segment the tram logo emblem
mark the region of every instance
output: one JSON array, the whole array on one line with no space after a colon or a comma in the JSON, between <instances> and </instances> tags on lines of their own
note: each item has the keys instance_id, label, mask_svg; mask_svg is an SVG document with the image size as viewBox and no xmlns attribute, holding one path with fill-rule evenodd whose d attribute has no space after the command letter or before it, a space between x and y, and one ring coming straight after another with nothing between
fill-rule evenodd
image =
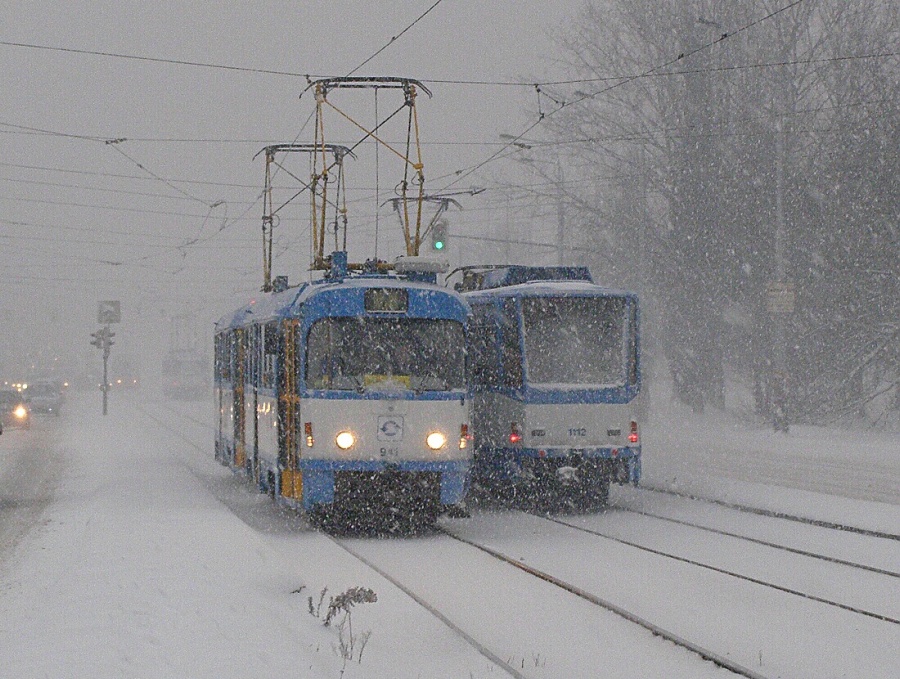
<instances>
[{"instance_id":1,"label":"tram logo emblem","mask_svg":"<svg viewBox=\"0 0 900 679\"><path fill-rule=\"evenodd\" d=\"M378 426L377 439L380 441L400 441L403 437L403 418L398 416L379 416L378 421Z\"/></svg>"}]
</instances>

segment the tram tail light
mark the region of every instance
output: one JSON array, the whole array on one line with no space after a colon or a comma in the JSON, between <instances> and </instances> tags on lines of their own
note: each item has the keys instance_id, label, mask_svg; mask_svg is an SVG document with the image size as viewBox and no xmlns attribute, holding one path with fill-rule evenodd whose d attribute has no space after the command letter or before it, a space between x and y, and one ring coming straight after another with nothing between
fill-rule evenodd
<instances>
[{"instance_id":1,"label":"tram tail light","mask_svg":"<svg viewBox=\"0 0 900 679\"><path fill-rule=\"evenodd\" d=\"M635 421L631 421L630 426L630 432L628 436L628 441L633 444L637 444L639 440L638 427L638 423Z\"/></svg>"},{"instance_id":2,"label":"tram tail light","mask_svg":"<svg viewBox=\"0 0 900 679\"><path fill-rule=\"evenodd\" d=\"M468 445L468 441L470 437L468 424L462 424L460 430L459 449L465 449Z\"/></svg>"},{"instance_id":3,"label":"tram tail light","mask_svg":"<svg viewBox=\"0 0 900 679\"><path fill-rule=\"evenodd\" d=\"M518 423L512 422L509 436L509 440L511 444L517 444L521 443L523 437L520 431L519 432Z\"/></svg>"},{"instance_id":4,"label":"tram tail light","mask_svg":"<svg viewBox=\"0 0 900 679\"><path fill-rule=\"evenodd\" d=\"M313 447L314 441L312 426L312 422L306 422L304 425L304 430L306 441L307 447Z\"/></svg>"}]
</instances>

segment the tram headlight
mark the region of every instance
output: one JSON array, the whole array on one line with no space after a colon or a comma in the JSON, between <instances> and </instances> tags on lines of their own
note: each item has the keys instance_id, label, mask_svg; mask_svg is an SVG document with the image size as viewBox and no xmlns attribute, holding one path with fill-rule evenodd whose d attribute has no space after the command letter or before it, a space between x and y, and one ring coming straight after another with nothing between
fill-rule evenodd
<instances>
[{"instance_id":1,"label":"tram headlight","mask_svg":"<svg viewBox=\"0 0 900 679\"><path fill-rule=\"evenodd\" d=\"M426 438L426 444L430 449L435 451L439 450L445 446L447 442L446 436L440 432L430 432Z\"/></svg>"},{"instance_id":2,"label":"tram headlight","mask_svg":"<svg viewBox=\"0 0 900 679\"><path fill-rule=\"evenodd\" d=\"M338 433L335 439L336 445L342 450L348 450L355 444L356 440L354 435L349 431L343 431Z\"/></svg>"}]
</instances>

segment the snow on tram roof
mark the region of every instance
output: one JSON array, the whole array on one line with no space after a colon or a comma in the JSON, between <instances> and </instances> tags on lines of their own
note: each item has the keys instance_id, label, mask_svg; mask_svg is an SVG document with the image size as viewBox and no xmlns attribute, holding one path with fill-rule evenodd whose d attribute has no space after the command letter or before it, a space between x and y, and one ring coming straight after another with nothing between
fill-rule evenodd
<instances>
[{"instance_id":1,"label":"snow on tram roof","mask_svg":"<svg viewBox=\"0 0 900 679\"><path fill-rule=\"evenodd\" d=\"M514 285L477 290L467 293L467 295L478 296L507 296L511 297L534 296L635 296L635 292L622 289L610 288L586 281L560 280L535 280Z\"/></svg>"},{"instance_id":2,"label":"snow on tram roof","mask_svg":"<svg viewBox=\"0 0 900 679\"><path fill-rule=\"evenodd\" d=\"M253 314L254 319L262 322L280 317L293 307L307 302L316 295L335 290L352 288L393 287L454 295L455 293L432 283L420 281L413 281L403 277L383 274L367 275L363 274L334 279L323 279L310 283L302 283L297 287L274 293L259 293L259 297L220 318L215 327L219 329L244 325L247 314Z\"/></svg>"}]
</instances>

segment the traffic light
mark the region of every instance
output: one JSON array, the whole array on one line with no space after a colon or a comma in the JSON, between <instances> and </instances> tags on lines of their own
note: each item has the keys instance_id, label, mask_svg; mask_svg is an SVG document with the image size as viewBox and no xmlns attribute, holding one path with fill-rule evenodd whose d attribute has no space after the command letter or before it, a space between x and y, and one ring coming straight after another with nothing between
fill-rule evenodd
<instances>
[{"instance_id":1,"label":"traffic light","mask_svg":"<svg viewBox=\"0 0 900 679\"><path fill-rule=\"evenodd\" d=\"M114 343L112 339L116 334L107 327L105 327L91 334L92 339L90 344L98 348L107 349L113 345Z\"/></svg>"},{"instance_id":2,"label":"traffic light","mask_svg":"<svg viewBox=\"0 0 900 679\"><path fill-rule=\"evenodd\" d=\"M438 219L433 225L431 231L431 248L436 251L441 251L445 249L447 244L447 237L449 224L447 220L443 219Z\"/></svg>"}]
</instances>

